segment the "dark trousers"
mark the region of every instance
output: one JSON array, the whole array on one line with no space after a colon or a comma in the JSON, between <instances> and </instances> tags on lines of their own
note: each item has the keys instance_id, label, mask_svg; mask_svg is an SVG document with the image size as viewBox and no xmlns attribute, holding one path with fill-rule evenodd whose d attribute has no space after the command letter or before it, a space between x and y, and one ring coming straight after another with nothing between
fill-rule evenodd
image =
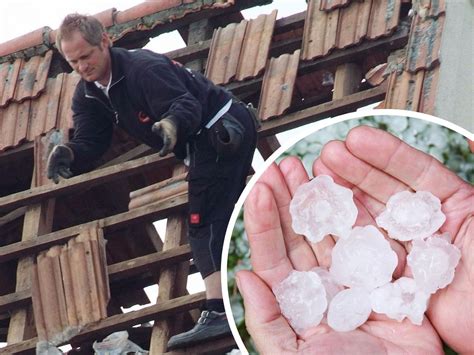
<instances>
[{"instance_id":1,"label":"dark trousers","mask_svg":"<svg viewBox=\"0 0 474 355\"><path fill-rule=\"evenodd\" d=\"M246 179L249 172L257 141L256 122L244 103L234 102L227 113L238 120L244 129L243 139L238 151L230 156L219 156L211 143L210 135L212 131L204 128L190 143L190 167L188 176L189 186L189 213L188 217L189 233L189 239L196 267L204 278L212 273L220 270L221 264L221 257L226 229L235 204L245 186Z\"/></svg>"}]
</instances>

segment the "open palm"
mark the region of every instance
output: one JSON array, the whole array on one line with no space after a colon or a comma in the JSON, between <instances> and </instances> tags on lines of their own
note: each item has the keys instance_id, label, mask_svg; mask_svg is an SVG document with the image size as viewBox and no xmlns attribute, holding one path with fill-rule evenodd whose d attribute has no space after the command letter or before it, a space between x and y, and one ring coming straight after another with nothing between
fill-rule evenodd
<instances>
[{"instance_id":1,"label":"open palm","mask_svg":"<svg viewBox=\"0 0 474 355\"><path fill-rule=\"evenodd\" d=\"M422 326L416 326L406 320L401 323L373 313L365 324L352 332L338 333L323 325L310 329L298 338L281 314L272 292L271 288L286 277L292 269L308 270L317 265L328 267L334 240L329 236L317 244L310 243L292 231L288 206L291 198L297 187L309 179L298 159L290 158L283 161L279 167L272 165L257 183L246 201L245 210L245 222L251 248L253 272L242 272L238 274L238 283L244 298L247 327L261 353L299 352L326 353L440 353L442 349L437 332L455 349L465 350L466 339L446 331L464 317L468 333L471 319L465 309L453 313L453 308L459 309L459 297L464 294L464 305L471 291L469 281L468 258L464 251L471 245L466 237L473 226L466 220L470 212L466 212L472 193L472 188L424 153L414 150L387 133L366 127L360 127L351 131L346 142L332 142L326 145L319 160L314 163L314 175L327 174L333 176L336 182L353 189L356 203L359 210L357 225L375 224L374 219L384 207L386 201L395 192L408 189L431 191L443 200L443 210L448 218L442 229L455 236L454 243L463 250L464 265L459 265L454 283L433 297L428 314L436 330L428 319L424 319ZM399 259L399 263L394 275L395 279L408 272L405 267L406 251L404 245L389 240ZM432 173L436 176L438 183L422 177Z\"/></svg>"}]
</instances>

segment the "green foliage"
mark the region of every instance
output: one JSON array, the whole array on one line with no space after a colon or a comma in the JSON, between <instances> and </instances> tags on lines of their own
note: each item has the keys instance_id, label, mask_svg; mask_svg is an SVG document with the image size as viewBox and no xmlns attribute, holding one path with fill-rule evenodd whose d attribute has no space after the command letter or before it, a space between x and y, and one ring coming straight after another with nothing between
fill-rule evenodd
<instances>
[{"instance_id":1,"label":"green foliage","mask_svg":"<svg viewBox=\"0 0 474 355\"><path fill-rule=\"evenodd\" d=\"M433 156L466 181L474 184L474 154L471 154L466 138L459 134L444 127L423 120L406 117L386 116L369 116L358 119L354 119L338 123L319 130L293 145L278 158L277 162L288 156L299 156L311 177L311 167L313 162L319 155L323 146L331 140L344 140L348 132L354 127L361 125L366 125L386 130L412 146ZM243 301L235 283L235 273L240 270L251 270L248 240L244 228L243 213L241 211L233 230L228 259L228 287L234 318L240 333L249 353L256 353L250 337L245 327ZM445 350L446 354L456 354L446 346Z\"/></svg>"}]
</instances>

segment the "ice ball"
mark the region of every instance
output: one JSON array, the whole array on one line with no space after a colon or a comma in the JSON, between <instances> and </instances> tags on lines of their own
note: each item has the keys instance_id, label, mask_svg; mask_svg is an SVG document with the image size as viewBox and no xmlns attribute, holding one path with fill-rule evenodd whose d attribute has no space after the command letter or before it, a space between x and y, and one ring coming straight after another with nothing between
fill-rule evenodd
<instances>
[{"instance_id":1,"label":"ice ball","mask_svg":"<svg viewBox=\"0 0 474 355\"><path fill-rule=\"evenodd\" d=\"M371 307L370 296L366 289L359 288L349 288L338 293L333 299L329 306L328 313L328 325L335 330L341 332L347 332L355 329L364 323L370 315L371 311Z\"/></svg>"},{"instance_id":2,"label":"ice ball","mask_svg":"<svg viewBox=\"0 0 474 355\"><path fill-rule=\"evenodd\" d=\"M337 282L348 287L362 287L370 290L383 285L391 281L393 273L398 263L397 255L391 248L388 242L377 228L371 225L363 227L355 227L350 234L348 238L338 240L332 251L332 263L330 267L330 272Z\"/></svg>"},{"instance_id":3,"label":"ice ball","mask_svg":"<svg viewBox=\"0 0 474 355\"><path fill-rule=\"evenodd\" d=\"M319 175L309 182L302 185L298 188L290 204L289 210L292 217L292 225L293 229L296 233L304 235L311 241L315 243L321 241L327 234L332 234L342 238L346 237L349 233L356 220L358 211L353 200L353 194L351 190L335 183L331 177L326 175Z\"/></svg>"},{"instance_id":4,"label":"ice ball","mask_svg":"<svg viewBox=\"0 0 474 355\"><path fill-rule=\"evenodd\" d=\"M439 199L431 193L426 191L418 191L415 193L408 191L402 191L391 196L386 205L386 209L375 219L378 226L386 230L391 238L402 241L406 241L414 239L423 239L428 237L438 230L442 225L446 218L441 209L441 204Z\"/></svg>"},{"instance_id":5,"label":"ice ball","mask_svg":"<svg viewBox=\"0 0 474 355\"><path fill-rule=\"evenodd\" d=\"M319 325L327 306L326 292L320 277L315 272L309 271L298 271L294 270L282 281L272 289L280 306L281 311L283 315L298 334L302 334L308 328Z\"/></svg>"}]
</instances>

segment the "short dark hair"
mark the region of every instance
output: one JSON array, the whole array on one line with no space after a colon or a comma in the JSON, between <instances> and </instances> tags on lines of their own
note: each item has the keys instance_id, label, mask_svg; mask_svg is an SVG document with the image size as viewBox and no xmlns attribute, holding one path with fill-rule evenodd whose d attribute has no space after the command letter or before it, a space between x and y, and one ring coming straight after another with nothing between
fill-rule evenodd
<instances>
[{"instance_id":1,"label":"short dark hair","mask_svg":"<svg viewBox=\"0 0 474 355\"><path fill-rule=\"evenodd\" d=\"M92 16L85 15L74 13L66 16L63 20L58 30L56 38L56 45L60 53L62 54L61 42L72 37L73 33L79 32L88 43L94 46L100 46L103 33L105 33L105 28L99 20Z\"/></svg>"}]
</instances>

